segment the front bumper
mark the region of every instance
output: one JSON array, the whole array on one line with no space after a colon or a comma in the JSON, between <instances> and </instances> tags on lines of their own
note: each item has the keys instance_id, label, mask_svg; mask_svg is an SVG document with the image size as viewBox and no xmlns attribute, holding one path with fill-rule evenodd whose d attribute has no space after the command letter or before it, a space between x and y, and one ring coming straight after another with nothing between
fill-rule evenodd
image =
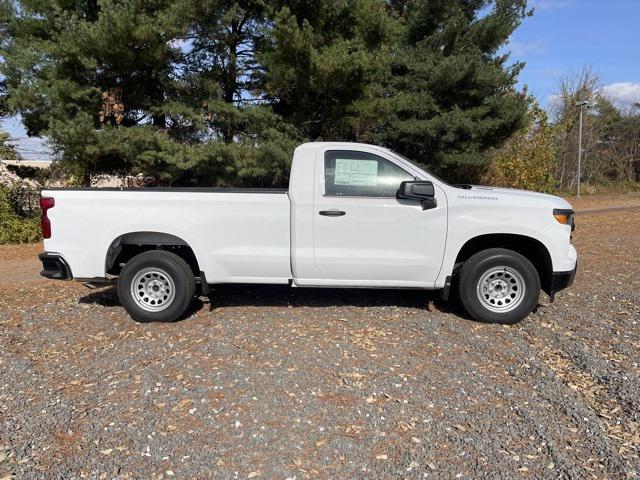
<instances>
[{"instance_id":1,"label":"front bumper","mask_svg":"<svg viewBox=\"0 0 640 480\"><path fill-rule=\"evenodd\" d=\"M38 256L43 265L43 269L40 273L41 276L51 279L68 280L73 278L70 267L61 255L56 253L44 252Z\"/></svg>"},{"instance_id":2,"label":"front bumper","mask_svg":"<svg viewBox=\"0 0 640 480\"><path fill-rule=\"evenodd\" d=\"M552 276L550 292L549 293L552 301L556 293L572 285L574 281L577 270L577 261L575 267L572 271L557 272L553 272Z\"/></svg>"}]
</instances>

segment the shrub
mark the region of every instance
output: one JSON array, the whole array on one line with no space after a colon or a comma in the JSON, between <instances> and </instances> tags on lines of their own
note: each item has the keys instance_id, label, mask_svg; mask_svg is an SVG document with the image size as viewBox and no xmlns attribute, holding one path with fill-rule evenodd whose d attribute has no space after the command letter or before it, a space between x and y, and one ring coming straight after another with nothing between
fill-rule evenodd
<instances>
[{"instance_id":1,"label":"shrub","mask_svg":"<svg viewBox=\"0 0 640 480\"><path fill-rule=\"evenodd\" d=\"M623 184L623 188L625 192L640 192L640 182L624 182Z\"/></svg>"},{"instance_id":2,"label":"shrub","mask_svg":"<svg viewBox=\"0 0 640 480\"><path fill-rule=\"evenodd\" d=\"M22 243L35 242L41 240L41 232L38 216L25 216L20 213L22 210L21 206L15 203L13 193L16 188L20 188L19 184L8 186L0 184L0 244L15 243Z\"/></svg>"},{"instance_id":3,"label":"shrub","mask_svg":"<svg viewBox=\"0 0 640 480\"><path fill-rule=\"evenodd\" d=\"M546 113L538 105L533 105L529 113L530 117L530 124L528 128L509 139L504 146L492 153L492 159L483 180L484 183L490 183L497 186L549 192L554 191L557 185L554 175L556 163L556 144L554 127L549 124Z\"/></svg>"}]
</instances>

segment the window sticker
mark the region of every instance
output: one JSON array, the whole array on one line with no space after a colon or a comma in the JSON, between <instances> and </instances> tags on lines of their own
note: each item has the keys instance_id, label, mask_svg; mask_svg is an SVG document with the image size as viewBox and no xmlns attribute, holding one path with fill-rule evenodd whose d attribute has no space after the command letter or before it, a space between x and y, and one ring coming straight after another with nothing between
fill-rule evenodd
<instances>
[{"instance_id":1,"label":"window sticker","mask_svg":"<svg viewBox=\"0 0 640 480\"><path fill-rule=\"evenodd\" d=\"M378 164L378 160L345 159L337 158L335 161L335 168L334 185L359 186L377 186Z\"/></svg>"}]
</instances>

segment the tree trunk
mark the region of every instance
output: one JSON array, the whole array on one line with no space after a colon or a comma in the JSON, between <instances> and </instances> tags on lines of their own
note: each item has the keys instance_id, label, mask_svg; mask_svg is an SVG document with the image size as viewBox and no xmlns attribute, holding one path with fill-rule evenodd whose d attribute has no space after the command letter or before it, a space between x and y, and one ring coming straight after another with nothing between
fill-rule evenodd
<instances>
[{"instance_id":1,"label":"tree trunk","mask_svg":"<svg viewBox=\"0 0 640 480\"><path fill-rule=\"evenodd\" d=\"M237 50L240 42L241 34L238 28L238 23L234 22L231 26L231 32L229 36L228 47L228 54L226 78L224 84L224 101L229 104L233 104L235 95L237 90L238 80ZM223 134L225 143L229 144L233 142L236 132L232 120L226 124Z\"/></svg>"},{"instance_id":2,"label":"tree trunk","mask_svg":"<svg viewBox=\"0 0 640 480\"><path fill-rule=\"evenodd\" d=\"M81 185L84 187L91 187L91 173L87 170L86 169L83 173L82 178Z\"/></svg>"}]
</instances>

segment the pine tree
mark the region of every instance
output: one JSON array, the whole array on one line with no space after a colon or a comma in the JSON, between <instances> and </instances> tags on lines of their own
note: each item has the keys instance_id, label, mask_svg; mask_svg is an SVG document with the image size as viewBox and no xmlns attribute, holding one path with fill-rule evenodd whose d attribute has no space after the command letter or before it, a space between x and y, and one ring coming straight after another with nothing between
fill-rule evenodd
<instances>
[{"instance_id":1,"label":"pine tree","mask_svg":"<svg viewBox=\"0 0 640 480\"><path fill-rule=\"evenodd\" d=\"M259 57L265 67L265 95L273 105L276 112L293 125L307 138L314 140L350 140L355 138L351 111L353 103L366 100L365 95L372 81L385 68L384 64L398 27L396 20L390 15L385 2L380 0L366 0L346 1L342 0L312 1L300 0L293 2L282 2L286 5L273 11L274 26L268 33L265 49Z\"/></svg>"},{"instance_id":2,"label":"pine tree","mask_svg":"<svg viewBox=\"0 0 640 480\"><path fill-rule=\"evenodd\" d=\"M508 55L499 53L513 31L528 14L524 0L419 0L398 3L398 15L403 23L403 31L394 51L390 53L389 69L384 78L371 91L371 98L355 106L357 120L364 125L358 134L358 139L385 145L453 180L469 181L478 177L488 159L485 153L489 147L498 146L524 125L528 102L525 95L516 91L515 85L522 63L507 65Z\"/></svg>"},{"instance_id":3,"label":"pine tree","mask_svg":"<svg viewBox=\"0 0 640 480\"><path fill-rule=\"evenodd\" d=\"M47 136L66 171L79 183L87 184L93 175L104 173L150 174L172 185L284 185L294 145L303 140L359 140L385 145L439 170L455 169L459 174L484 163L483 151L502 142L521 127L527 101L514 87L520 64L507 65L507 56L497 53L526 14L524 0L216 0L0 0L0 73L5 77L6 91L0 97L23 118L29 134Z\"/></svg>"},{"instance_id":4,"label":"pine tree","mask_svg":"<svg viewBox=\"0 0 640 480\"><path fill-rule=\"evenodd\" d=\"M251 58L244 59L242 48L252 48L262 19L263 3L186 0L100 0L54 1L24 0L18 3L4 0L0 9L0 28L7 33L1 45L2 74L6 77L9 103L20 112L29 134L47 136L68 174L87 185L92 175L103 173L152 174L166 183L208 185L249 184L278 184L283 182L296 131L280 123L269 107L244 102L250 96Z\"/></svg>"}]
</instances>

